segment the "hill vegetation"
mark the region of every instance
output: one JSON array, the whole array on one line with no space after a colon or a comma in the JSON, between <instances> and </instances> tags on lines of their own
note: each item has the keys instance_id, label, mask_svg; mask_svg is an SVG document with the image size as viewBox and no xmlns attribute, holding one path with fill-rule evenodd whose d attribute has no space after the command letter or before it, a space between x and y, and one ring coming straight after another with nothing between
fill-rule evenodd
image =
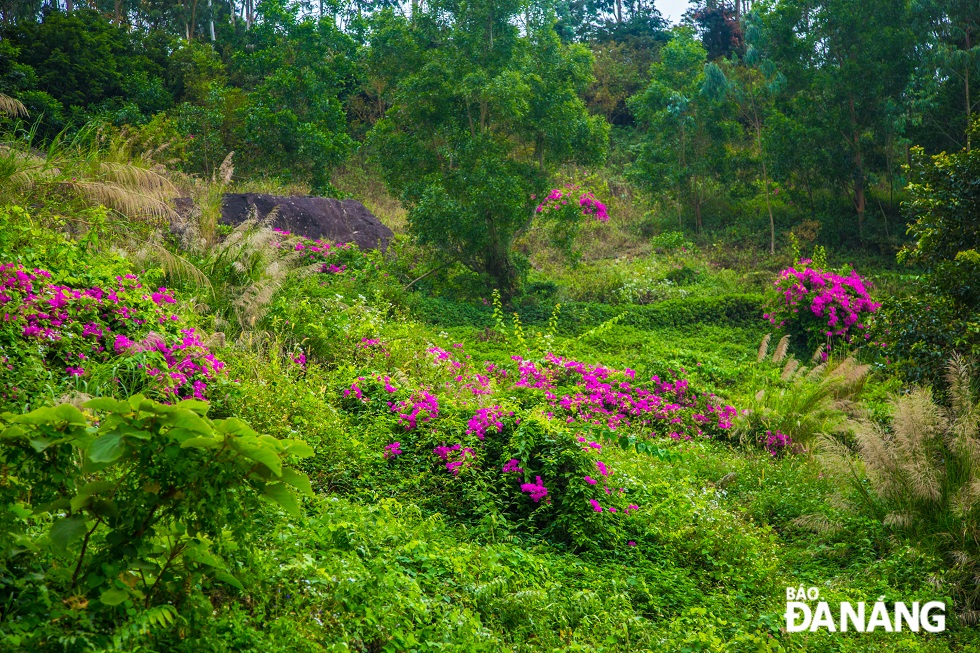
<instances>
[{"instance_id":1,"label":"hill vegetation","mask_svg":"<svg viewBox=\"0 0 980 653\"><path fill-rule=\"evenodd\" d=\"M969 81L978 70L977 13L971 3L709 3L693 6L681 27L669 28L646 3L304 4L246 3L0 7L0 651L39 651L665 651L964 652L980 650L980 429L976 385L980 161ZM304 238L254 216L234 228L218 222L223 192L329 193L361 200L397 233L385 251ZM786 632L786 587L816 587L825 602L946 602L945 632ZM175 197L192 197L195 210L178 215Z\"/></svg>"}]
</instances>

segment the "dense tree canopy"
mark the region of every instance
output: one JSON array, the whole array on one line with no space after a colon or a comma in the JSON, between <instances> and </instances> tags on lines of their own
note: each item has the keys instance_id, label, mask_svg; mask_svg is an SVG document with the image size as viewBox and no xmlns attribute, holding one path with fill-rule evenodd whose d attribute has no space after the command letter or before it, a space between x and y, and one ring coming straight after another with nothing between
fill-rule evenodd
<instances>
[{"instance_id":1,"label":"dense tree canopy","mask_svg":"<svg viewBox=\"0 0 980 653\"><path fill-rule=\"evenodd\" d=\"M693 4L681 28L668 29L655 4L646 1L574 0L483 5L454 3L304 2L277 0L87 3L84 8L68 0L63 5L11 2L0 4L0 93L22 100L44 141L94 120L137 131L141 143L169 146L184 171L211 176L231 150L240 175L272 177L327 192L332 171L363 144L389 152L379 157L391 188L406 200L418 225L422 197L437 186L465 204L462 165L464 151L474 170L517 181L500 186L501 197L524 196L520 209L508 199L501 246L506 248L528 212L529 196L565 165L599 161L605 121L613 128L611 161L645 198L659 221L727 235L774 253L786 233L806 220L827 245L896 250L903 238L900 213L912 145L930 154L972 147L968 129L980 102L980 9L966 0L922 0L906 3L877 0L859 5L837 0L782 0L771 3L711 0ZM485 252L487 248L466 237L453 251Z\"/></svg>"}]
</instances>

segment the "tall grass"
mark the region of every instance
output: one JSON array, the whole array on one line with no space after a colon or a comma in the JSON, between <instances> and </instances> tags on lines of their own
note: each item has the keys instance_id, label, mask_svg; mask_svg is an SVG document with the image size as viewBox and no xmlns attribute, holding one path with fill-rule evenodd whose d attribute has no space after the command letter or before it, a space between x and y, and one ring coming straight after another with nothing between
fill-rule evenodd
<instances>
[{"instance_id":1,"label":"tall grass","mask_svg":"<svg viewBox=\"0 0 980 653\"><path fill-rule=\"evenodd\" d=\"M810 450L817 439L824 435L842 434L850 429L849 416L856 415L858 410L857 400L864 388L871 367L858 363L853 357L831 358L821 363L822 349L816 352L807 366L788 353L790 336L784 336L770 352L770 336L766 335L760 346L757 359L762 372L759 378L760 387L746 407L749 412L738 420L737 432L743 440L756 437L764 431L780 432L790 437L797 448Z\"/></svg>"},{"instance_id":2,"label":"tall grass","mask_svg":"<svg viewBox=\"0 0 980 653\"><path fill-rule=\"evenodd\" d=\"M0 134L0 194L9 201L62 206L106 206L127 220L161 225L174 215L172 200L180 193L162 167L154 162L155 151L137 153L125 134L90 123L72 135L64 132L51 141L43 150L35 149L35 131L17 128L13 133Z\"/></svg>"},{"instance_id":3,"label":"tall grass","mask_svg":"<svg viewBox=\"0 0 980 653\"><path fill-rule=\"evenodd\" d=\"M964 358L954 357L948 365L947 376L952 401L949 407L936 403L929 388L919 388L893 399L891 419L886 425L863 419L854 423L858 449L854 453L839 440L822 438L820 459L826 469L852 490L845 502L854 512L870 515L913 540L942 552L950 564L945 580L957 605L958 617L966 625L980 624L980 406L971 385L971 367Z\"/></svg>"}]
</instances>

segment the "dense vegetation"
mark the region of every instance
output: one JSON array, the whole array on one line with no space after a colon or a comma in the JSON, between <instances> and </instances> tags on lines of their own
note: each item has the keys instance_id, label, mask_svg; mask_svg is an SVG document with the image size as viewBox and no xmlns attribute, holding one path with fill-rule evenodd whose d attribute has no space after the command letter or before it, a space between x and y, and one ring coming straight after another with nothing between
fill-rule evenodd
<instances>
[{"instance_id":1,"label":"dense vegetation","mask_svg":"<svg viewBox=\"0 0 980 653\"><path fill-rule=\"evenodd\" d=\"M980 77L980 10L971 2L707 2L693 6L680 27L669 28L649 2L297 3L130 3L0 4L0 651L915 651L980 651L980 413L974 365L980 349L980 154L971 80ZM334 194L363 200L397 235L385 252L303 238L253 218L234 228L218 223L221 194L234 190ZM785 632L786 587L817 587L826 601L947 602L946 632ZM191 197L194 210L176 213L175 197Z\"/></svg>"}]
</instances>

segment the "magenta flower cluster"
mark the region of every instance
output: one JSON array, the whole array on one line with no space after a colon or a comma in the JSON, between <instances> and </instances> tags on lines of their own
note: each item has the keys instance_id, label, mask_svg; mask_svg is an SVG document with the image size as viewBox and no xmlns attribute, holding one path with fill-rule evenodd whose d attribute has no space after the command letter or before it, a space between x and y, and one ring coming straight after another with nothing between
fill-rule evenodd
<instances>
[{"instance_id":1,"label":"magenta flower cluster","mask_svg":"<svg viewBox=\"0 0 980 653\"><path fill-rule=\"evenodd\" d=\"M491 406L491 407L479 409L469 420L466 433L476 435L479 440L483 441L489 429L493 433L500 433L503 428L503 423L501 420L503 413L499 406Z\"/></svg>"},{"instance_id":2,"label":"magenta flower cluster","mask_svg":"<svg viewBox=\"0 0 980 653\"><path fill-rule=\"evenodd\" d=\"M521 484L521 491L529 494L531 499L536 503L537 503L548 495L548 490L543 484L541 476L536 476L535 483L525 483Z\"/></svg>"},{"instance_id":3,"label":"magenta flower cluster","mask_svg":"<svg viewBox=\"0 0 980 653\"><path fill-rule=\"evenodd\" d=\"M44 357L46 366L64 370L65 377L79 378L88 376L90 367L121 357L141 355L142 362L138 366L149 378L152 387L166 398L205 398L209 384L223 374L224 366L206 347L194 329L179 329L179 317L166 308L177 303L173 295L167 288L145 289L136 275L117 276L113 285L78 288L52 283L50 272L37 269L29 271L16 264L1 264L0 269L0 331L7 332L7 342L29 344ZM9 383L4 394L8 396L17 389Z\"/></svg>"},{"instance_id":4,"label":"magenta flower cluster","mask_svg":"<svg viewBox=\"0 0 980 653\"><path fill-rule=\"evenodd\" d=\"M774 457L787 452L789 447L793 444L791 437L777 430L776 431L766 430L764 444L766 450Z\"/></svg>"},{"instance_id":5,"label":"magenta flower cluster","mask_svg":"<svg viewBox=\"0 0 980 653\"><path fill-rule=\"evenodd\" d=\"M800 269L793 267L783 270L774 283L775 295L764 318L777 327L800 326L809 333L828 338L841 337L847 342L851 342L855 333L862 334L865 340L869 339L867 320L882 305L871 300L864 280L853 270L846 276L809 267L804 259Z\"/></svg>"},{"instance_id":6,"label":"magenta flower cluster","mask_svg":"<svg viewBox=\"0 0 980 653\"><path fill-rule=\"evenodd\" d=\"M579 206L583 216L592 217L601 222L607 222L609 218L607 207L595 197L593 193L589 191L578 193L580 186L568 184L564 189L553 189L536 208L535 213L540 214L546 214L551 212L564 210L568 207Z\"/></svg>"},{"instance_id":7,"label":"magenta flower cluster","mask_svg":"<svg viewBox=\"0 0 980 653\"><path fill-rule=\"evenodd\" d=\"M632 428L646 435L666 435L674 439L687 439L730 429L737 411L734 407L717 402L712 394L698 395L689 391L687 380L681 378L666 382L656 375L651 377L649 383L637 382L635 372L630 369L618 370L565 359L549 353L539 363L516 356L512 357L518 364L518 377L514 386L539 389L554 408L553 414L570 425L602 425L614 432L624 428ZM570 387L576 389L559 397L555 392L558 387Z\"/></svg>"},{"instance_id":8,"label":"magenta flower cluster","mask_svg":"<svg viewBox=\"0 0 980 653\"><path fill-rule=\"evenodd\" d=\"M391 443L384 448L384 458L387 459L396 457L403 454L403 452L401 449L401 443L397 441Z\"/></svg>"}]
</instances>

